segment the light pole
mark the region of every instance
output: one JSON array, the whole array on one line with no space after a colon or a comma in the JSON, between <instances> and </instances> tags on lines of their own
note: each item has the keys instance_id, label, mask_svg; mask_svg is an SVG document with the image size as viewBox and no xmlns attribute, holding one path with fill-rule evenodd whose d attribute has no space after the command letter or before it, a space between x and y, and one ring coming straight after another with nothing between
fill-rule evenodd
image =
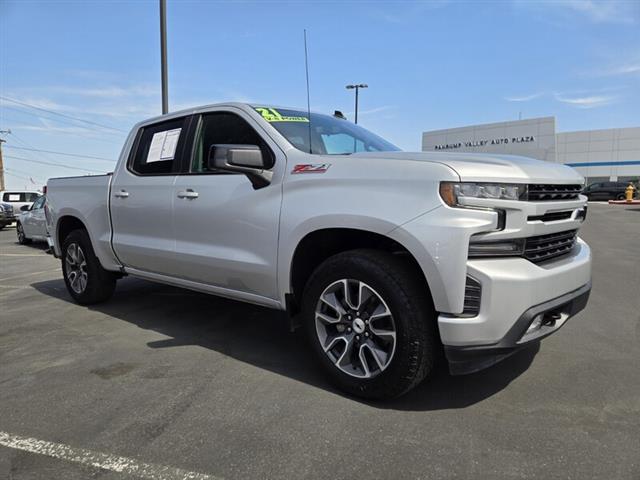
<instances>
[{"instance_id":1,"label":"light pole","mask_svg":"<svg viewBox=\"0 0 640 480\"><path fill-rule=\"evenodd\" d=\"M368 88L368 84L350 84L346 86L346 89L355 89L355 124L359 123L358 122L358 103L359 89L362 88Z\"/></svg>"},{"instance_id":2,"label":"light pole","mask_svg":"<svg viewBox=\"0 0 640 480\"><path fill-rule=\"evenodd\" d=\"M162 96L162 114L168 113L168 91L167 58L166 28L166 0L159 0L160 14L160 29L161 51L161 74Z\"/></svg>"}]
</instances>

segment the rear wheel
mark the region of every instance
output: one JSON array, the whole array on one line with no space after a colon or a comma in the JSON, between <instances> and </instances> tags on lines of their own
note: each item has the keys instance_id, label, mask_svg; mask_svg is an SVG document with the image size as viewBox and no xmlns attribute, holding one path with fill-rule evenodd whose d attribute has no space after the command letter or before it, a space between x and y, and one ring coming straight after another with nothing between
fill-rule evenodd
<instances>
[{"instance_id":1,"label":"rear wheel","mask_svg":"<svg viewBox=\"0 0 640 480\"><path fill-rule=\"evenodd\" d=\"M8 224L6 223L0 223L0 230L4 229Z\"/></svg>"},{"instance_id":2,"label":"rear wheel","mask_svg":"<svg viewBox=\"0 0 640 480\"><path fill-rule=\"evenodd\" d=\"M385 252L370 250L355 250L334 255L316 269L306 286L303 301L303 320L308 339L322 367L332 381L344 391L362 397L376 399L391 398L404 394L423 380L433 368L437 349L437 335L435 329L435 313L424 280L402 259Z\"/></svg>"},{"instance_id":3,"label":"rear wheel","mask_svg":"<svg viewBox=\"0 0 640 480\"><path fill-rule=\"evenodd\" d=\"M110 298L114 291L116 283L116 275L102 268L100 263L94 252L88 235L85 230L74 230L64 239L62 250L62 267L65 283L70 294L76 302L85 305L102 302Z\"/></svg>"},{"instance_id":4,"label":"rear wheel","mask_svg":"<svg viewBox=\"0 0 640 480\"><path fill-rule=\"evenodd\" d=\"M16 228L17 235L18 241L18 243L22 245L30 244L32 239L28 239L25 234L24 229L21 223L17 221Z\"/></svg>"},{"instance_id":5,"label":"rear wheel","mask_svg":"<svg viewBox=\"0 0 640 480\"><path fill-rule=\"evenodd\" d=\"M622 193L616 196L616 200L625 200L626 198L626 194Z\"/></svg>"}]
</instances>

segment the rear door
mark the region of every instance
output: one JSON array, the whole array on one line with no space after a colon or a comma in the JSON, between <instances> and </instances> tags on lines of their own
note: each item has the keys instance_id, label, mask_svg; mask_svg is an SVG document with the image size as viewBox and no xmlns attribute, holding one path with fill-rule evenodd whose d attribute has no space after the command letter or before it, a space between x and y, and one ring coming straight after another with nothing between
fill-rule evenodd
<instances>
[{"instance_id":1,"label":"rear door","mask_svg":"<svg viewBox=\"0 0 640 480\"><path fill-rule=\"evenodd\" d=\"M174 196L173 189L188 131L189 117L180 117L143 127L138 133L126 166L118 169L113 178L110 195L110 208L113 232L113 248L120 261L127 267L149 272L164 274L171 274L175 250L174 227L172 213Z\"/></svg>"},{"instance_id":2,"label":"rear door","mask_svg":"<svg viewBox=\"0 0 640 480\"><path fill-rule=\"evenodd\" d=\"M173 189L177 263L176 273L183 278L233 291L277 299L276 274L278 229L282 194L281 181L285 159L283 154L257 123L241 110L230 110L208 113L193 119L195 135L191 156L185 167L186 172L178 177ZM259 146L269 168L274 171L273 182L266 187L255 189L245 175L212 170L207 167L208 150L212 144L238 144Z\"/></svg>"},{"instance_id":3,"label":"rear door","mask_svg":"<svg viewBox=\"0 0 640 480\"><path fill-rule=\"evenodd\" d=\"M23 228L28 237L42 237L46 236L46 221L44 211L44 205L47 198L41 195L33 204L30 210L24 214Z\"/></svg>"}]
</instances>

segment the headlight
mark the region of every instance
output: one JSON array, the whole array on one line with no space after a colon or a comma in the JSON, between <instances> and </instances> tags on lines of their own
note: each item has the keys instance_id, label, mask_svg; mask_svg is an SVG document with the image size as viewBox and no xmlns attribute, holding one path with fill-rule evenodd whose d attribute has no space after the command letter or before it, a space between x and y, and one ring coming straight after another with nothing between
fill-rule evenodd
<instances>
[{"instance_id":1,"label":"headlight","mask_svg":"<svg viewBox=\"0 0 640 480\"><path fill-rule=\"evenodd\" d=\"M442 182L440 185L440 193L441 197L448 206L455 207L465 206L459 201L464 198L481 198L507 200L518 200L526 194L527 189L527 185L521 184L478 183L464 182L454 183L456 182Z\"/></svg>"}]
</instances>

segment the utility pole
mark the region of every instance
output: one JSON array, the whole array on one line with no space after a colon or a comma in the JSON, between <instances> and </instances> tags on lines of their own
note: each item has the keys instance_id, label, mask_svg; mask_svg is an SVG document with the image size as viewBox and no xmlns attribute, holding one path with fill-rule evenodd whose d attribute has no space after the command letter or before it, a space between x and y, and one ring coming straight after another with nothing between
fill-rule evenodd
<instances>
[{"instance_id":1,"label":"utility pole","mask_svg":"<svg viewBox=\"0 0 640 480\"><path fill-rule=\"evenodd\" d=\"M160 14L160 29L161 51L161 73L162 95L162 114L168 114L168 86L167 63L167 52L166 29L166 0L159 0Z\"/></svg>"},{"instance_id":2,"label":"utility pole","mask_svg":"<svg viewBox=\"0 0 640 480\"><path fill-rule=\"evenodd\" d=\"M6 142L7 141L1 138L0 139L0 191L3 191L5 189L4 170L2 152L2 144ZM0 130L0 134L9 134L12 132L9 130Z\"/></svg>"},{"instance_id":3,"label":"utility pole","mask_svg":"<svg viewBox=\"0 0 640 480\"><path fill-rule=\"evenodd\" d=\"M346 86L346 89L355 89L355 124L359 123L358 122L358 101L359 89L362 88L368 88L368 84L351 84Z\"/></svg>"}]
</instances>

